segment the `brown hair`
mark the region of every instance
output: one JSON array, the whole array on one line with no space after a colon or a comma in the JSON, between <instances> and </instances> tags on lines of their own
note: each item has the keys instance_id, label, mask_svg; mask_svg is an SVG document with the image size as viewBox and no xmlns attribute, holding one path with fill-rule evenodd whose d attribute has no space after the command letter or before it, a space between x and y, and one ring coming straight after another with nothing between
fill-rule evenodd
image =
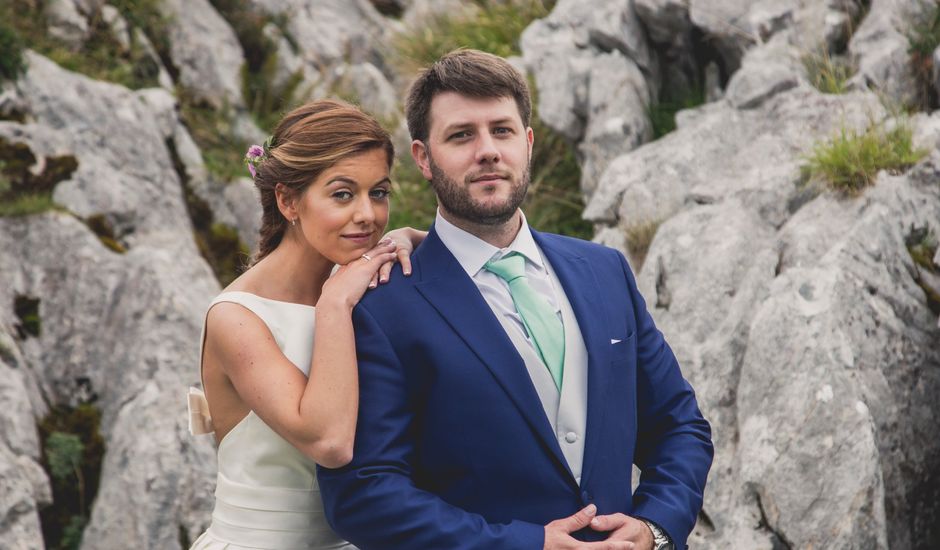
<instances>
[{"instance_id":1,"label":"brown hair","mask_svg":"<svg viewBox=\"0 0 940 550\"><path fill-rule=\"evenodd\" d=\"M451 91L474 98L495 98L510 97L515 100L524 126L529 127L531 112L531 99L526 79L503 58L481 51L469 49L458 49L446 54L430 66L420 72L408 91L405 107L407 122L412 139L427 141L430 125L430 105L435 95L442 92Z\"/></svg>"},{"instance_id":2,"label":"brown hair","mask_svg":"<svg viewBox=\"0 0 940 550\"><path fill-rule=\"evenodd\" d=\"M259 249L251 261L252 265L273 251L283 239L288 223L279 210L274 187L280 182L294 193L301 193L326 170L339 161L353 155L379 148L386 152L389 168L394 158L394 149L389 135L374 118L351 105L337 100L317 100L298 107L286 114L277 125L271 138L266 157L256 167L255 184L259 191L262 210Z\"/></svg>"}]
</instances>

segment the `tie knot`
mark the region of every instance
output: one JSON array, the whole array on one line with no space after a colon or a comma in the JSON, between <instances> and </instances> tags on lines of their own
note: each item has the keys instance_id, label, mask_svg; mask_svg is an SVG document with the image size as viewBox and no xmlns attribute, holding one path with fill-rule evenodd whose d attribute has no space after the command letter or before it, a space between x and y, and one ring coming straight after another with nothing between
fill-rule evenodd
<instances>
[{"instance_id":1,"label":"tie knot","mask_svg":"<svg viewBox=\"0 0 940 550\"><path fill-rule=\"evenodd\" d=\"M484 268L500 277L508 283L518 278L525 276L525 258L521 255L515 252L509 254L498 260L492 260L486 263Z\"/></svg>"}]
</instances>

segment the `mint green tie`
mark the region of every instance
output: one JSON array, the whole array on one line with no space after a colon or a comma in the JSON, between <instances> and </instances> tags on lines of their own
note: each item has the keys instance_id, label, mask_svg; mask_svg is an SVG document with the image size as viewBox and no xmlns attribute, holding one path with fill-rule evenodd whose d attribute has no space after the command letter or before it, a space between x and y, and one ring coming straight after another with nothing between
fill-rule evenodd
<instances>
[{"instance_id":1,"label":"mint green tie","mask_svg":"<svg viewBox=\"0 0 940 550\"><path fill-rule=\"evenodd\" d=\"M563 325L548 301L531 287L525 274L525 258L517 253L511 253L500 259L488 262L483 267L506 281L517 312L521 317L533 343L543 362L547 367L560 393L562 384L565 346Z\"/></svg>"}]
</instances>

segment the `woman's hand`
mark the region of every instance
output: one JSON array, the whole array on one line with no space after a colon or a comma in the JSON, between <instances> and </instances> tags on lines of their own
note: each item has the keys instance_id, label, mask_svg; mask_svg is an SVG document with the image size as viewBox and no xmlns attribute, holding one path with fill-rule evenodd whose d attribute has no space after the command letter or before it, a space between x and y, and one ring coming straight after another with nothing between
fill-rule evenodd
<instances>
[{"instance_id":1,"label":"woman's hand","mask_svg":"<svg viewBox=\"0 0 940 550\"><path fill-rule=\"evenodd\" d=\"M403 274L407 276L411 276L411 268L410 255L414 250L426 237L428 233L408 227L404 227L388 232L382 240L390 238L397 243L397 249L396 253L397 261L401 263ZM391 261L382 265L377 274L377 281L372 282L384 283L388 281L394 261ZM374 283L370 288L374 288Z\"/></svg>"},{"instance_id":2,"label":"woman's hand","mask_svg":"<svg viewBox=\"0 0 940 550\"><path fill-rule=\"evenodd\" d=\"M345 265L339 267L333 275L327 279L323 286L320 298L317 303L318 308L322 305L338 305L350 310L356 305L368 288L374 288L376 279L380 268L385 265L390 265L395 262L397 243L393 240L385 237L372 249L367 252L361 257Z\"/></svg>"}]
</instances>

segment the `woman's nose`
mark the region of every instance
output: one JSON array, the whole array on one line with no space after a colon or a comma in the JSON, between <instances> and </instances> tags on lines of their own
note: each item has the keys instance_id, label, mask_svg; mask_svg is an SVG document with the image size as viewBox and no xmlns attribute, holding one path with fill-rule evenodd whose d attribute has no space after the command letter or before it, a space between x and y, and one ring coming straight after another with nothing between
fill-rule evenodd
<instances>
[{"instance_id":1,"label":"woman's nose","mask_svg":"<svg viewBox=\"0 0 940 550\"><path fill-rule=\"evenodd\" d=\"M374 209L371 201L367 195L362 200L358 200L357 203L353 218L354 223L361 224L371 223L374 221L375 217Z\"/></svg>"}]
</instances>

